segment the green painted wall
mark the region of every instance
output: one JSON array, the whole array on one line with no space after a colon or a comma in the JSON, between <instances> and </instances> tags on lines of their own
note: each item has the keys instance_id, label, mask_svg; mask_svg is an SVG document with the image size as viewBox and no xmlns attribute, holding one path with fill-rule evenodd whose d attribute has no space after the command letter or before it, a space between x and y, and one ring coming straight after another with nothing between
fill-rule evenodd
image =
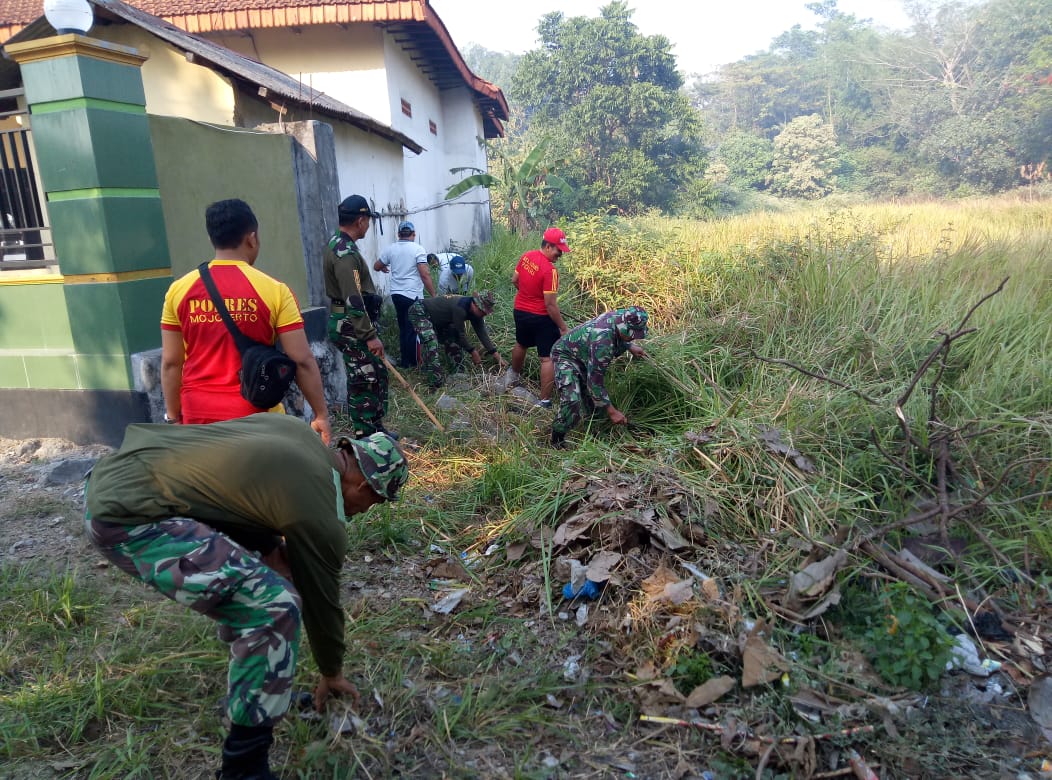
<instances>
[{"instance_id":1,"label":"green painted wall","mask_svg":"<svg viewBox=\"0 0 1052 780\"><path fill-rule=\"evenodd\" d=\"M62 284L0 284L0 350L72 350L73 344ZM1 386L11 386L1 381Z\"/></svg>"},{"instance_id":2,"label":"green painted wall","mask_svg":"<svg viewBox=\"0 0 1052 780\"><path fill-rule=\"evenodd\" d=\"M169 246L173 276L178 278L214 255L205 230L204 211L209 203L228 198L241 198L251 206L260 223L261 252L256 267L290 286L302 306L309 305L305 266L296 199L290 137L233 128L221 128L182 119L150 115L149 119Z\"/></svg>"}]
</instances>

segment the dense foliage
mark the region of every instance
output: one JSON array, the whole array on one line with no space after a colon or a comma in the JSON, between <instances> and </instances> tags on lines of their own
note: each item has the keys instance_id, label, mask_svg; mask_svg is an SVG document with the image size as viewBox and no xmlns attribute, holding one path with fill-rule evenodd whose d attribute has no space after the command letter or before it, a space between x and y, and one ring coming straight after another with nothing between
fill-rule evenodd
<instances>
[{"instance_id":1,"label":"dense foliage","mask_svg":"<svg viewBox=\"0 0 1052 780\"><path fill-rule=\"evenodd\" d=\"M593 18L547 14L538 21L539 47L523 56L500 54L475 46L468 51L472 67L504 88L512 106L509 139L497 143L504 157L518 164L544 140L571 190L538 195L538 207L552 216L590 210L638 213L654 208L670 213L698 216L736 203L752 193L813 200L839 191L881 197L921 194L962 195L1000 191L1052 182L1052 0L907 0L911 29L891 32L839 9L835 0L808 4L817 21L813 30L797 25L774 39L767 50L698 77L687 87L666 38L639 34L626 3L616 0Z\"/></svg>"},{"instance_id":2,"label":"dense foliage","mask_svg":"<svg viewBox=\"0 0 1052 780\"><path fill-rule=\"evenodd\" d=\"M632 213L651 207L672 209L678 197L703 173L702 125L682 90L683 80L666 37L641 35L631 20L632 12L622 0L616 0L601 10L599 18L567 17L557 11L543 16L539 24L540 47L522 57L509 94L528 122L528 132L533 138L550 137L554 155L567 161L563 175L573 189L573 198L556 197L554 205L559 211L608 209Z\"/></svg>"},{"instance_id":3,"label":"dense foliage","mask_svg":"<svg viewBox=\"0 0 1052 780\"><path fill-rule=\"evenodd\" d=\"M907 32L885 32L837 8L835 0L824 0L807 7L818 16L817 30L795 27L774 40L767 51L730 64L694 84L690 93L712 130L711 140L720 150L726 142L741 147L740 133L771 142L793 129L799 142L802 128L793 126L803 117L818 116L822 121L811 126L816 138L827 126L834 132L837 170L829 169L819 184L821 189L846 188L881 196L915 193L998 192L1025 183L1020 169L1046 161L1052 152L1052 0L987 0L981 3L916 1L905 4L914 24ZM761 184L755 174L741 184L788 194L774 166Z\"/></svg>"}]
</instances>

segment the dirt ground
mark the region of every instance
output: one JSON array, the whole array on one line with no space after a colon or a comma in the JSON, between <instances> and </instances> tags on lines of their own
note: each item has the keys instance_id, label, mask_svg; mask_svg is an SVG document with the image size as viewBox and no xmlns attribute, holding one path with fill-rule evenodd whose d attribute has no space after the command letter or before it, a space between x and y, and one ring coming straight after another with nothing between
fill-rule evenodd
<instances>
[{"instance_id":1,"label":"dirt ground","mask_svg":"<svg viewBox=\"0 0 1052 780\"><path fill-rule=\"evenodd\" d=\"M659 712L658 718L690 718L690 711L656 679L648 685L646 659L639 656L641 645L624 640L619 630L633 608L629 598L609 594L591 605L559 604L553 620L537 611L538 590L547 586L537 563L494 565L482 558L473 566L471 591L463 604L477 606L488 601L507 618L515 618L530 641L509 643L490 620L453 624L427 607L441 594L452 592L464 573L447 552L419 542L410 553L393 556L376 549L347 561L343 591L350 614L377 614L406 603L419 602L421 619L398 631L406 641L426 643L440 637L475 649L490 648L505 669L532 669L559 664L566 682L599 682L603 693L583 707L550 693L546 717L563 733L531 747L531 767L517 767L515 744L451 743L438 755L421 737L428 712L412 727L386 722L380 693L365 697L358 714L371 734L390 733L388 762L373 759L370 776L428 777L677 778L767 777L854 777L847 762L852 748L861 751L880 778L1036 778L1052 776L1041 772L1041 759L1052 758L1052 747L1028 714L1025 698L1009 676L998 673L982 680L959 672L943 678L940 692L925 696L903 694L840 708L833 697L792 702L797 712L820 718L839 708L827 739L800 739L782 746L755 734L756 708L782 706L757 694L737 710L700 707L701 714L724 728L708 730L666 721L639 722L639 713ZM101 560L87 541L82 528L83 472L108 448L80 447L58 440L0 441L0 567L98 568ZM457 687L447 671L425 670L411 681L425 703L439 701ZM59 754L38 768L37 777L82 776ZM682 635L688 627L673 612L662 616L661 639ZM652 571L660 554L649 550L640 564ZM187 777L197 774L193 760L186 765ZM734 726L735 712L744 722Z\"/></svg>"}]
</instances>

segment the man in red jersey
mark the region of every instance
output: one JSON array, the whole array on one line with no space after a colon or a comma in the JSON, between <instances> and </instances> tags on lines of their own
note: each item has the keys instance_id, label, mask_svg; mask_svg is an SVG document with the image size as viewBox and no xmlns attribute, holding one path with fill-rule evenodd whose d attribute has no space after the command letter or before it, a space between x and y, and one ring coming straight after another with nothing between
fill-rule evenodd
<instances>
[{"instance_id":1,"label":"man in red jersey","mask_svg":"<svg viewBox=\"0 0 1052 780\"><path fill-rule=\"evenodd\" d=\"M554 381L554 367L550 355L552 346L568 329L563 320L558 304L558 273L553 264L562 254L571 252L564 233L560 228L551 227L544 232L540 250L532 250L521 257L512 276L512 282L518 291L514 300L515 344L506 383L509 387L520 380L527 351L530 347L536 347L541 364L540 373L541 381L539 407L550 408Z\"/></svg>"},{"instance_id":2,"label":"man in red jersey","mask_svg":"<svg viewBox=\"0 0 1052 780\"><path fill-rule=\"evenodd\" d=\"M277 344L296 364L296 381L315 414L311 426L328 443L331 431L320 371L308 343L298 304L290 288L253 267L260 250L258 222L247 202L233 199L215 202L206 209L206 230L215 249L215 259L209 263L210 272L236 325L246 336L266 344ZM173 282L166 295L161 320L162 350L161 380L166 409L165 420L170 423L199 424L237 418L269 410L255 407L240 394L241 356L196 269ZM280 403L270 411L283 412Z\"/></svg>"}]
</instances>

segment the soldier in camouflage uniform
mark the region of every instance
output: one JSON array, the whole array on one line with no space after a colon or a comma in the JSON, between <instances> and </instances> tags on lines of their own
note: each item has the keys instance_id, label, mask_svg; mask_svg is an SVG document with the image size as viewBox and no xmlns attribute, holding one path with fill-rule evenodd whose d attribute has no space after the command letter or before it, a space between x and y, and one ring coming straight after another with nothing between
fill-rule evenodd
<instances>
[{"instance_id":1,"label":"soldier in camouflage uniform","mask_svg":"<svg viewBox=\"0 0 1052 780\"><path fill-rule=\"evenodd\" d=\"M635 339L646 338L648 331L646 311L637 305L605 313L572 329L556 342L551 352L555 370L555 385L559 400L559 408L552 426L551 443L554 448L566 447L565 435L580 422L586 412L604 408L611 422L616 425L628 424L625 415L613 406L605 387L605 373L613 360L627 351L641 358L647 354L639 345L632 343Z\"/></svg>"},{"instance_id":2,"label":"soldier in camouflage uniform","mask_svg":"<svg viewBox=\"0 0 1052 780\"><path fill-rule=\"evenodd\" d=\"M405 458L392 438L380 432L358 441L342 437L332 451L302 421L284 415L261 414L205 425L130 425L120 450L98 461L87 486L86 529L90 539L114 565L175 601L218 622L220 638L230 645L227 710L231 726L224 744L220 779L272 780L267 758L274 724L289 708L302 618L321 677L313 698L319 712L330 694L358 695L344 675L344 613L340 603L340 572L347 548L346 517L396 497L408 474Z\"/></svg>"},{"instance_id":3,"label":"soldier in camouflage uniform","mask_svg":"<svg viewBox=\"0 0 1052 780\"><path fill-rule=\"evenodd\" d=\"M389 376L384 360L384 347L378 335L375 322L378 318L381 299L377 294L369 269L355 242L365 236L370 226L370 219L379 217L361 195L351 195L340 204L338 214L340 231L330 239L324 262L325 291L330 300L329 337L342 354L347 373L348 411L358 437L384 430L382 419L387 411Z\"/></svg>"},{"instance_id":4,"label":"soldier in camouflage uniform","mask_svg":"<svg viewBox=\"0 0 1052 780\"><path fill-rule=\"evenodd\" d=\"M505 362L490 338L483 319L493 311L495 301L492 291L479 291L473 296L446 296L416 300L409 308L409 319L420 340L422 355L422 367L427 376L429 387L436 388L443 385L445 377L445 371L438 346L443 345L456 370L461 366L466 352L477 367L482 363L480 351L467 340L465 322L470 321L488 356L492 356L500 369L505 368Z\"/></svg>"}]
</instances>

